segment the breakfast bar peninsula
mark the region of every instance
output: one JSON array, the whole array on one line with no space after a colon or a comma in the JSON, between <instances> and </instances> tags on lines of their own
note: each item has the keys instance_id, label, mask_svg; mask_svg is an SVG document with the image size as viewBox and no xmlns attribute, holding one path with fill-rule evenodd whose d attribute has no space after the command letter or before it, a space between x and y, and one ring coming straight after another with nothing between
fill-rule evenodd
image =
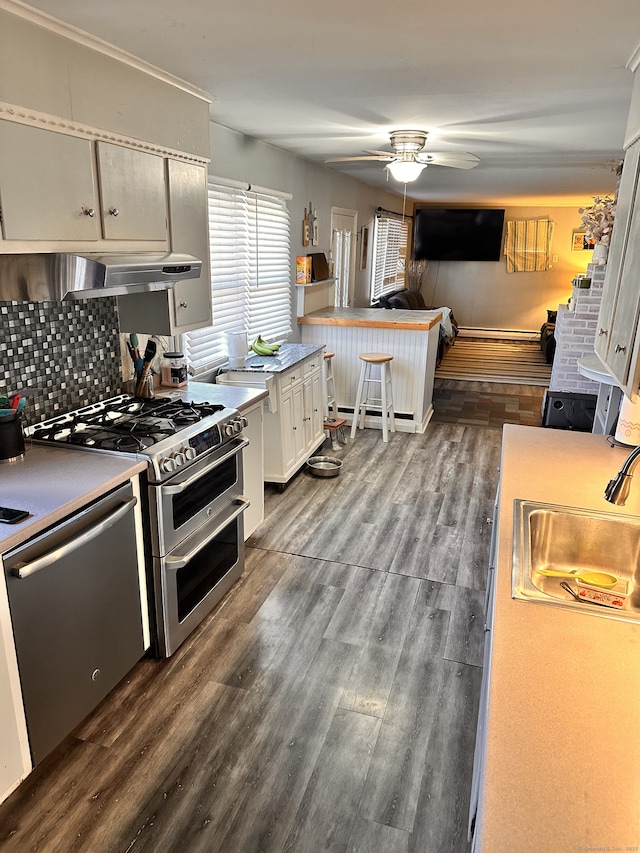
<instances>
[{"instance_id":1,"label":"breakfast bar peninsula","mask_svg":"<svg viewBox=\"0 0 640 853\"><path fill-rule=\"evenodd\" d=\"M336 399L340 413L351 419L356 396L360 365L359 354L366 352L384 352L393 355L392 372L396 431L424 433L433 412L432 399L439 335L439 325L442 318L441 312L436 310L390 310L378 308L333 308L325 307L297 317L301 330L301 341L306 344L324 344L327 352L334 352L333 365ZM381 427L381 418L377 415L368 415L364 424L369 427Z\"/></svg>"}]
</instances>

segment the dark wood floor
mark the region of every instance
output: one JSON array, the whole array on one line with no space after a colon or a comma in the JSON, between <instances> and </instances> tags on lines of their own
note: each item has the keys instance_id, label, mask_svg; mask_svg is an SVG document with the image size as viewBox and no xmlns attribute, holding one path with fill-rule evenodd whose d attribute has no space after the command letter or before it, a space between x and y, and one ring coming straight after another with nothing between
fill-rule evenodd
<instances>
[{"instance_id":1,"label":"dark wood floor","mask_svg":"<svg viewBox=\"0 0 640 853\"><path fill-rule=\"evenodd\" d=\"M144 659L94 713L0 807L0 849L5 853L274 853L461 853L468 850L466 826L483 648L483 598L501 435L497 429L432 423L424 436L395 433L385 446L378 431L364 430L340 452L345 464L338 479L316 479L302 471L283 493L267 488L266 521L248 543L246 572L219 608L168 661Z\"/></svg>"}]
</instances>

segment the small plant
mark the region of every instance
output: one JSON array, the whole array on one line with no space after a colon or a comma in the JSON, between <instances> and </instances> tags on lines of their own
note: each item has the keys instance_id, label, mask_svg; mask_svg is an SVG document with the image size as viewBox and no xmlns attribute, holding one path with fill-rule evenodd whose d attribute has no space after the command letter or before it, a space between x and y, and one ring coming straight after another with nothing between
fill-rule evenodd
<instances>
[{"instance_id":1,"label":"small plant","mask_svg":"<svg viewBox=\"0 0 640 853\"><path fill-rule=\"evenodd\" d=\"M580 208L578 212L582 215L582 223L585 228L585 237L589 240L608 246L609 245L616 212L616 202L614 198L608 196L604 197L594 197L594 205L584 208Z\"/></svg>"}]
</instances>

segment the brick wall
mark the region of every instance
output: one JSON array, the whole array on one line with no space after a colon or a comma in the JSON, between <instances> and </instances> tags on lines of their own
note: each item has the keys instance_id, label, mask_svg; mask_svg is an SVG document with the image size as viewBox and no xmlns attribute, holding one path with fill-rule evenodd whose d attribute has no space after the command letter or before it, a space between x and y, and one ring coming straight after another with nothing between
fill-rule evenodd
<instances>
[{"instance_id":1,"label":"brick wall","mask_svg":"<svg viewBox=\"0 0 640 853\"><path fill-rule=\"evenodd\" d=\"M587 289L574 287L570 305L559 305L555 332L556 348L549 387L549 391L571 392L597 394L599 387L597 383L581 375L576 367L578 359L587 355L593 355L597 324L606 267L602 265L588 264L587 276L591 278L591 287Z\"/></svg>"}]
</instances>

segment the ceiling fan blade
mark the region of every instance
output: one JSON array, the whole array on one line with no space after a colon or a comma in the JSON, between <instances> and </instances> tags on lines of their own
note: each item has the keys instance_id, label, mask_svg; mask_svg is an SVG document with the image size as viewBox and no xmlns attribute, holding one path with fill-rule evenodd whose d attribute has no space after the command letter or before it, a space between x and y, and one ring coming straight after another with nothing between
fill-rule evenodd
<instances>
[{"instance_id":1,"label":"ceiling fan blade","mask_svg":"<svg viewBox=\"0 0 640 853\"><path fill-rule=\"evenodd\" d=\"M326 163L344 162L363 161L391 161L395 159L394 155L386 154L383 156L359 156L353 157L331 158L324 161Z\"/></svg>"},{"instance_id":2,"label":"ceiling fan blade","mask_svg":"<svg viewBox=\"0 0 640 853\"><path fill-rule=\"evenodd\" d=\"M364 153L374 155L382 155L388 158L394 158L397 156L394 152L384 151L372 149L365 149Z\"/></svg>"},{"instance_id":3,"label":"ceiling fan blade","mask_svg":"<svg viewBox=\"0 0 640 853\"><path fill-rule=\"evenodd\" d=\"M416 159L420 162L430 165L446 166L455 168L468 169L474 168L479 162L479 158L474 155L466 153L432 152L420 154Z\"/></svg>"}]
</instances>

